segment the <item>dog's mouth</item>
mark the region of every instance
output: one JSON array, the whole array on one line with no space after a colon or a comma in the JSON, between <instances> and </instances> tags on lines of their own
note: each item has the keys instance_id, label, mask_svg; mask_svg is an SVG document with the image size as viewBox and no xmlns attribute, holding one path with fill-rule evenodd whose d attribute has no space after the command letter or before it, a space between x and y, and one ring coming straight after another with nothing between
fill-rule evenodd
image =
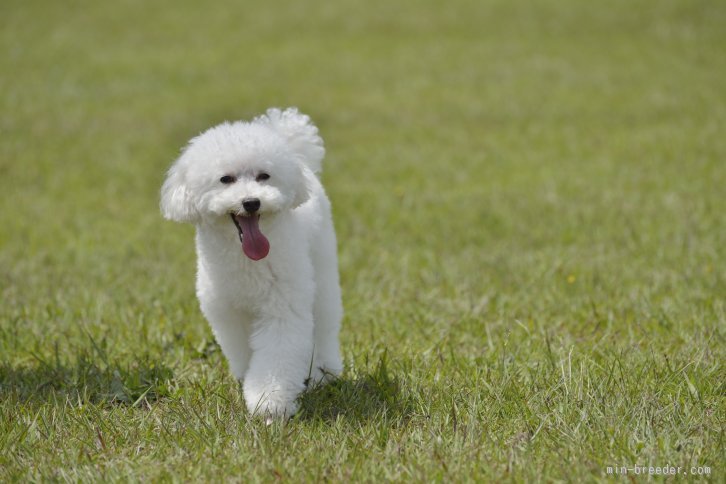
<instances>
[{"instance_id":1,"label":"dog's mouth","mask_svg":"<svg viewBox=\"0 0 726 484\"><path fill-rule=\"evenodd\" d=\"M238 235L245 255L252 260L257 261L264 258L269 254L270 246L268 239L262 233L259 228L259 220L260 216L256 214L248 215L242 215L230 214L231 217L238 231Z\"/></svg>"}]
</instances>

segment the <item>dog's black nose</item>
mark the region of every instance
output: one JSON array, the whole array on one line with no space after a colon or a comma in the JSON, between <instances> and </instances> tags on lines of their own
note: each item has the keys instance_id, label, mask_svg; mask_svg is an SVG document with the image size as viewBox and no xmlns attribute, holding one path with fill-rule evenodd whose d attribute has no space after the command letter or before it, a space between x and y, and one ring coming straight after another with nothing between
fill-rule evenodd
<instances>
[{"instance_id":1,"label":"dog's black nose","mask_svg":"<svg viewBox=\"0 0 726 484\"><path fill-rule=\"evenodd\" d=\"M250 198L242 200L242 205L246 212L250 213L254 213L258 211L261 204L259 198Z\"/></svg>"}]
</instances>

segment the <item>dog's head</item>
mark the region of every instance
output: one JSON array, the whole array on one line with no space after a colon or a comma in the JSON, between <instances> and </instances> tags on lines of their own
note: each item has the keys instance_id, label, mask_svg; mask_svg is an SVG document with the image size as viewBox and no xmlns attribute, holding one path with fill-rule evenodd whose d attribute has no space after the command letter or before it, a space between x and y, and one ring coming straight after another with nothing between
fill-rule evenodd
<instances>
[{"instance_id":1,"label":"dog's head","mask_svg":"<svg viewBox=\"0 0 726 484\"><path fill-rule=\"evenodd\" d=\"M181 222L199 223L205 220L228 218L237 225L246 255L256 260L267 255L266 240L259 230L257 221L261 217L268 217L303 204L309 197L309 179L320 170L324 152L323 142L309 117L291 108L284 111L273 109L249 122L225 123L210 129L193 139L170 169L161 191L161 211L165 218Z\"/></svg>"}]
</instances>

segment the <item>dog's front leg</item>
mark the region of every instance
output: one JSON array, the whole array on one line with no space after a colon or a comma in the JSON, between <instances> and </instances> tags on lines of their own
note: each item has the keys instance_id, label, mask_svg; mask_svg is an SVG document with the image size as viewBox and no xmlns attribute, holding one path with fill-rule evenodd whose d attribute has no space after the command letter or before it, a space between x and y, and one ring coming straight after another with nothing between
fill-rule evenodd
<instances>
[{"instance_id":1,"label":"dog's front leg","mask_svg":"<svg viewBox=\"0 0 726 484\"><path fill-rule=\"evenodd\" d=\"M243 387L246 404L251 413L271 417L287 417L293 415L297 409L296 399L305 387L304 381L308 375L313 351L313 327L312 314L303 318L292 307L278 314L264 314L254 322L250 343L252 354Z\"/></svg>"}]
</instances>

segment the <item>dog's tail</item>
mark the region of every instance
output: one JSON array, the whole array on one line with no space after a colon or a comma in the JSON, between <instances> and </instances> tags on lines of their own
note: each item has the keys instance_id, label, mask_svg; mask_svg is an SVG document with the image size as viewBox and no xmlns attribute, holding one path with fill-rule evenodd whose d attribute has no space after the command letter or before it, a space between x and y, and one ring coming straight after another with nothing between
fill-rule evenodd
<instances>
[{"instance_id":1,"label":"dog's tail","mask_svg":"<svg viewBox=\"0 0 726 484\"><path fill-rule=\"evenodd\" d=\"M265 114L257 117L253 122L267 125L283 136L292 147L294 151L300 155L304 163L315 173L319 173L322 169L322 162L325 152L324 144L317 127L312 122L309 116L299 112L297 108L291 107L284 110L273 108L268 109Z\"/></svg>"}]
</instances>

